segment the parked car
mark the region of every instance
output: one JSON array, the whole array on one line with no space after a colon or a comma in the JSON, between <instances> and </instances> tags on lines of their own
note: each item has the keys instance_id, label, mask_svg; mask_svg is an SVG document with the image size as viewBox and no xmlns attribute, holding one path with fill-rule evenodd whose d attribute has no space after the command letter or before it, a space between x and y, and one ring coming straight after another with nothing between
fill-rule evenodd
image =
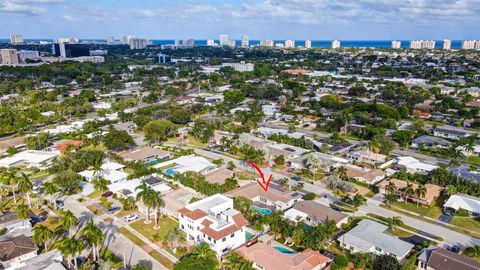
<instances>
[{"instance_id":1,"label":"parked car","mask_svg":"<svg viewBox=\"0 0 480 270\"><path fill-rule=\"evenodd\" d=\"M461 250L459 246L455 245L453 246L451 246L448 248L447 249L453 252L458 254L458 252L459 254Z\"/></svg>"},{"instance_id":2,"label":"parked car","mask_svg":"<svg viewBox=\"0 0 480 270\"><path fill-rule=\"evenodd\" d=\"M291 179L295 181L300 181L301 179L301 177L299 176L292 176Z\"/></svg>"},{"instance_id":3,"label":"parked car","mask_svg":"<svg viewBox=\"0 0 480 270\"><path fill-rule=\"evenodd\" d=\"M124 219L127 223L128 222L135 220L139 218L139 215L137 214L131 214L126 216L125 215Z\"/></svg>"},{"instance_id":4,"label":"parked car","mask_svg":"<svg viewBox=\"0 0 480 270\"><path fill-rule=\"evenodd\" d=\"M109 209L108 212L110 214L112 214L120 210L122 208L120 207L113 207Z\"/></svg>"},{"instance_id":5,"label":"parked car","mask_svg":"<svg viewBox=\"0 0 480 270\"><path fill-rule=\"evenodd\" d=\"M104 192L106 193L102 194L102 197L109 197L113 195L113 192L111 191L107 191L109 192Z\"/></svg>"},{"instance_id":6,"label":"parked car","mask_svg":"<svg viewBox=\"0 0 480 270\"><path fill-rule=\"evenodd\" d=\"M31 222L32 227L36 225L38 223L42 222L46 220L46 217L42 216L43 215L39 215L30 219L30 224Z\"/></svg>"},{"instance_id":7,"label":"parked car","mask_svg":"<svg viewBox=\"0 0 480 270\"><path fill-rule=\"evenodd\" d=\"M63 201L59 200L56 200L55 203L57 208L62 208L64 205Z\"/></svg>"}]
</instances>

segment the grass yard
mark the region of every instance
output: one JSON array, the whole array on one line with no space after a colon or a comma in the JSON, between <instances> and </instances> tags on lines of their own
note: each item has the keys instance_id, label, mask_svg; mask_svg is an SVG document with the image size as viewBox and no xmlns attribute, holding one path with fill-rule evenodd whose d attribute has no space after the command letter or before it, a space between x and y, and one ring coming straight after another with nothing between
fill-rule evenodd
<instances>
[{"instance_id":1,"label":"grass yard","mask_svg":"<svg viewBox=\"0 0 480 270\"><path fill-rule=\"evenodd\" d=\"M155 223L153 220L150 224L144 224L144 219L139 220L129 225L136 230L150 240L150 241L155 242L165 240L167 234L170 229L178 228L178 222L168 217L159 217L158 223L160 228L157 230L154 229Z\"/></svg>"},{"instance_id":2,"label":"grass yard","mask_svg":"<svg viewBox=\"0 0 480 270\"><path fill-rule=\"evenodd\" d=\"M202 149L208 146L208 145L201 142L197 140L192 136L188 136L188 140L187 144L190 146L197 148L202 148Z\"/></svg>"},{"instance_id":3,"label":"grass yard","mask_svg":"<svg viewBox=\"0 0 480 270\"><path fill-rule=\"evenodd\" d=\"M142 241L142 240L132 233L127 229L123 227L122 227L117 230L136 245L140 247L142 247L147 244L146 243Z\"/></svg>"},{"instance_id":4,"label":"grass yard","mask_svg":"<svg viewBox=\"0 0 480 270\"><path fill-rule=\"evenodd\" d=\"M467 157L467 162L468 164L476 166L480 166L480 157L478 156L471 156Z\"/></svg>"},{"instance_id":5,"label":"grass yard","mask_svg":"<svg viewBox=\"0 0 480 270\"><path fill-rule=\"evenodd\" d=\"M385 232L398 237L401 238L407 238L415 235L413 234L408 232L397 228L393 229L387 229Z\"/></svg>"},{"instance_id":6,"label":"grass yard","mask_svg":"<svg viewBox=\"0 0 480 270\"><path fill-rule=\"evenodd\" d=\"M404 202L398 201L400 202L396 202L392 203L392 207L396 207L412 212L419 214L419 215L429 217L434 219L438 219L442 213L442 208L441 208L436 205L426 206L421 206L423 205L419 204L418 208L415 203L408 202Z\"/></svg>"},{"instance_id":7,"label":"grass yard","mask_svg":"<svg viewBox=\"0 0 480 270\"><path fill-rule=\"evenodd\" d=\"M478 219L467 217L462 217L454 216L450 224L454 225L473 231L480 233L480 222Z\"/></svg>"},{"instance_id":8,"label":"grass yard","mask_svg":"<svg viewBox=\"0 0 480 270\"><path fill-rule=\"evenodd\" d=\"M86 207L96 215L102 215L103 213L104 212L95 205L93 204Z\"/></svg>"},{"instance_id":9,"label":"grass yard","mask_svg":"<svg viewBox=\"0 0 480 270\"><path fill-rule=\"evenodd\" d=\"M123 218L125 216L129 215L133 213L136 213L137 212L136 208L135 210L126 211L122 209L116 213L115 216L118 218Z\"/></svg>"},{"instance_id":10,"label":"grass yard","mask_svg":"<svg viewBox=\"0 0 480 270\"><path fill-rule=\"evenodd\" d=\"M174 268L174 264L168 259L157 251L155 250L153 250L148 253L148 254L158 261L164 266L169 269L173 269Z\"/></svg>"},{"instance_id":11,"label":"grass yard","mask_svg":"<svg viewBox=\"0 0 480 270\"><path fill-rule=\"evenodd\" d=\"M98 190L94 190L93 192L88 195L87 196L87 197L92 199L95 198L100 197L98 196L102 195L102 192Z\"/></svg>"}]
</instances>

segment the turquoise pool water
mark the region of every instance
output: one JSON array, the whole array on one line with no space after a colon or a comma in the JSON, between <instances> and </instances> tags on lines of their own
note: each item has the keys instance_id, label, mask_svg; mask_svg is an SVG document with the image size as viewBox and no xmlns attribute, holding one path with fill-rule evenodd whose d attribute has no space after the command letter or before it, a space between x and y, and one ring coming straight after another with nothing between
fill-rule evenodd
<instances>
[{"instance_id":1,"label":"turquoise pool water","mask_svg":"<svg viewBox=\"0 0 480 270\"><path fill-rule=\"evenodd\" d=\"M170 176L173 176L175 172L173 168L169 168L165 170L165 173Z\"/></svg>"},{"instance_id":2,"label":"turquoise pool water","mask_svg":"<svg viewBox=\"0 0 480 270\"><path fill-rule=\"evenodd\" d=\"M246 234L246 240L249 240L253 238L254 236L255 238L255 234L251 233L247 231Z\"/></svg>"},{"instance_id":3,"label":"turquoise pool water","mask_svg":"<svg viewBox=\"0 0 480 270\"><path fill-rule=\"evenodd\" d=\"M277 246L273 247L273 248L280 252L287 254L295 254L295 252L290 250L283 247Z\"/></svg>"},{"instance_id":4,"label":"turquoise pool water","mask_svg":"<svg viewBox=\"0 0 480 270\"><path fill-rule=\"evenodd\" d=\"M262 208L254 206L253 205L254 210L258 212L263 215L269 215L271 214L271 210L266 208Z\"/></svg>"}]
</instances>

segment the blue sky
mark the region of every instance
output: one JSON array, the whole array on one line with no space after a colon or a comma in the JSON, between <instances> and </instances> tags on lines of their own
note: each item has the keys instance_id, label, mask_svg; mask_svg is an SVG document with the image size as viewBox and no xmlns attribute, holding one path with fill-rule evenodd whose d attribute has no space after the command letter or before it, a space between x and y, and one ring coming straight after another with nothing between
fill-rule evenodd
<instances>
[{"instance_id":1,"label":"blue sky","mask_svg":"<svg viewBox=\"0 0 480 270\"><path fill-rule=\"evenodd\" d=\"M255 0L203 0L96 0L0 0L0 38L6 38L13 34L24 34L26 38L55 38L59 37L102 38L112 35L118 38L122 35L131 35L153 39L166 39L189 38L202 39L215 38L224 33L229 34L231 38L240 39L244 34L253 39L298 39L329 40L333 39L356 40L425 39L480 39L480 0Z\"/></svg>"}]
</instances>

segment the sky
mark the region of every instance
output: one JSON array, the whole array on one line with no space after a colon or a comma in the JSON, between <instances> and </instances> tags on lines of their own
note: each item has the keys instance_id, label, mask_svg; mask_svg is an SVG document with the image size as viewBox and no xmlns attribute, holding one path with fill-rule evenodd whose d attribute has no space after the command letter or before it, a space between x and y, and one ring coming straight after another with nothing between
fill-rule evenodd
<instances>
[{"instance_id":1,"label":"sky","mask_svg":"<svg viewBox=\"0 0 480 270\"><path fill-rule=\"evenodd\" d=\"M23 34L26 39L73 37L84 39L104 39L108 36L118 37L128 35L151 39L218 39L220 34L228 34L231 39L239 39L245 35L253 40L257 39L366 40L450 39L454 40L471 39L480 39L480 0L238 0L74 0L0 0L0 38L7 38L12 34Z\"/></svg>"}]
</instances>

